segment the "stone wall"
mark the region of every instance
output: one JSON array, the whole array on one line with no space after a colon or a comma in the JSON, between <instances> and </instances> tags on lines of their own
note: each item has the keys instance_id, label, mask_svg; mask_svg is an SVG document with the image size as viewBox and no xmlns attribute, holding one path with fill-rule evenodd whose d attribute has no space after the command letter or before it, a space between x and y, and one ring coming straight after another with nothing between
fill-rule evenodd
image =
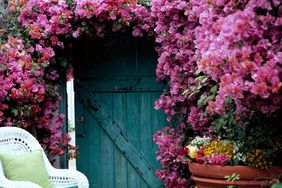
<instances>
[{"instance_id":1,"label":"stone wall","mask_svg":"<svg viewBox=\"0 0 282 188\"><path fill-rule=\"evenodd\" d=\"M4 19L4 18L7 13L7 8L8 0L0 0L0 28L4 28L5 27L4 24L5 26Z\"/></svg>"}]
</instances>

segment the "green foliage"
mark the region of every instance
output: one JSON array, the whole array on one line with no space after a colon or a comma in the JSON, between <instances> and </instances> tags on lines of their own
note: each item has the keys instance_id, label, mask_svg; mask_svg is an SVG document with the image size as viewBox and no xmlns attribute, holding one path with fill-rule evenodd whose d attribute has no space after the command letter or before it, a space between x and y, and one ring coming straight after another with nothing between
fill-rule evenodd
<instances>
[{"instance_id":1,"label":"green foliage","mask_svg":"<svg viewBox=\"0 0 282 188\"><path fill-rule=\"evenodd\" d=\"M235 107L234 102L230 97L225 100L225 107L222 115L214 116L214 121L212 122L213 128L214 126L213 136L222 139L232 140L233 142L237 143L238 150L236 152L240 153L240 156L246 156L244 157L235 158L229 163L233 165L238 164L243 164L251 166L258 168L268 168L272 165L281 165L282 145L282 137L281 135L282 123L279 119L279 115L281 110L274 114L274 113L269 117L261 118L264 116L258 112L253 112L253 114L249 114L248 120L242 113L240 116L236 115L236 111Z\"/></svg>"},{"instance_id":2,"label":"green foliage","mask_svg":"<svg viewBox=\"0 0 282 188\"><path fill-rule=\"evenodd\" d=\"M245 121L243 116L238 120L237 116L236 118L235 107L231 99L229 98L227 98L225 102L226 106L227 106L223 114L224 115L222 115L215 117L215 119L212 124L215 128L216 132L215 131L216 136L221 137L225 139L232 140L240 140L244 138L244 135L249 122ZM244 122L245 123L240 126L238 126L239 121L240 122Z\"/></svg>"},{"instance_id":3,"label":"green foliage","mask_svg":"<svg viewBox=\"0 0 282 188\"><path fill-rule=\"evenodd\" d=\"M272 188L282 188L282 184L275 184L270 187Z\"/></svg>"},{"instance_id":4,"label":"green foliage","mask_svg":"<svg viewBox=\"0 0 282 188\"><path fill-rule=\"evenodd\" d=\"M149 7L151 2L151 0L138 0L138 3L144 6Z\"/></svg>"},{"instance_id":5,"label":"green foliage","mask_svg":"<svg viewBox=\"0 0 282 188\"><path fill-rule=\"evenodd\" d=\"M240 175L235 173L232 173L234 174L224 176L224 177L226 180L227 181L234 182L240 179Z\"/></svg>"},{"instance_id":6,"label":"green foliage","mask_svg":"<svg viewBox=\"0 0 282 188\"><path fill-rule=\"evenodd\" d=\"M227 180L225 181L234 182L240 179L240 175L235 173L231 174L233 175L227 175L223 177ZM229 185L228 188L235 188L238 186L234 185Z\"/></svg>"}]
</instances>

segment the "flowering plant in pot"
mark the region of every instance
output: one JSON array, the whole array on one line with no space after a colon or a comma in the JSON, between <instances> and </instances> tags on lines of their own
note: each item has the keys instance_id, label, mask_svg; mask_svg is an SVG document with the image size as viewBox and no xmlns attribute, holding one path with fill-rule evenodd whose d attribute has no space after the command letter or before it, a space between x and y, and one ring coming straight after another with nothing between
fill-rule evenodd
<instances>
[{"instance_id":1,"label":"flowering plant in pot","mask_svg":"<svg viewBox=\"0 0 282 188\"><path fill-rule=\"evenodd\" d=\"M244 122L244 124L240 125L235 116L237 116L232 110L226 113L214 120L209 128L206 132L199 132L200 135L204 135L203 137L197 136L187 144L186 148L188 151L188 156L192 161L214 165L246 165L262 169L266 169L274 165L281 165L280 157L282 148L280 131L279 122L279 118L278 113L276 116L264 117L261 113L259 117L258 114L252 116L249 120ZM233 105L226 101L229 107Z\"/></svg>"},{"instance_id":2,"label":"flowering plant in pot","mask_svg":"<svg viewBox=\"0 0 282 188\"><path fill-rule=\"evenodd\" d=\"M189 160L190 158L189 169L193 175L193 179L202 187L224 187L235 184L244 187L259 187L262 185L269 185L275 181L269 181L269 179L274 179L280 181L282 169L281 158L282 146L281 141L279 117L280 111L268 117L264 114L257 112L249 116L249 119L244 119L244 116L238 116L235 112L235 106L231 100L226 100L224 113L223 115L214 117L208 130L200 133L203 137L197 136L190 141L186 146ZM235 182L227 182L223 177L236 173L239 179Z\"/></svg>"},{"instance_id":3,"label":"flowering plant in pot","mask_svg":"<svg viewBox=\"0 0 282 188\"><path fill-rule=\"evenodd\" d=\"M212 166L235 166L240 165L252 167L259 169L269 169L273 166L281 166L281 123L280 118L282 113L281 108L281 26L282 7L280 1L237 1L214 0L210 1L191 1L187 3L191 9L184 13L182 25L172 31L168 19L174 21L170 15L178 11L178 15L182 15L176 5L173 10L173 3L163 4L163 9L170 8L162 13L157 24L168 22L167 27L159 27L165 30L160 33L159 40L167 40L159 59L159 64L167 65L163 69L157 69L160 78L169 80L170 90L161 97L156 103L156 108L164 110L168 116L168 120L177 125L177 128L166 128L156 133L154 139L159 146L158 158L164 168L157 171L157 175L163 180L167 187L186 187L189 183L189 174L186 168L189 159L194 163ZM175 33L185 33L188 37L182 39L190 42L188 46L181 45L179 41L174 45L180 48L179 53L172 51L170 47L174 40ZM176 66L168 66L175 62ZM181 51L187 55L181 56ZM162 39L163 33L167 34ZM176 144L171 140L177 140ZM203 139L207 142L199 142ZM193 11L193 16L189 14ZM182 150L187 150L187 154ZM187 180L184 184L182 180ZM181 185L176 183L181 181Z\"/></svg>"}]
</instances>

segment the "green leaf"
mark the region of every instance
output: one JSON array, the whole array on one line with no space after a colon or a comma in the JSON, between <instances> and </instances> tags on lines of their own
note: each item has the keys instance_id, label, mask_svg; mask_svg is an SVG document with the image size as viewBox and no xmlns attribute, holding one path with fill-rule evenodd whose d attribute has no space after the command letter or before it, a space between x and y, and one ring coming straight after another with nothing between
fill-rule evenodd
<instances>
[{"instance_id":1,"label":"green leaf","mask_svg":"<svg viewBox=\"0 0 282 188\"><path fill-rule=\"evenodd\" d=\"M67 0L67 2L66 2L68 6L72 5L73 4L73 0Z\"/></svg>"},{"instance_id":2,"label":"green leaf","mask_svg":"<svg viewBox=\"0 0 282 188\"><path fill-rule=\"evenodd\" d=\"M196 78L195 81L201 81L206 77L204 76L200 76Z\"/></svg>"},{"instance_id":3,"label":"green leaf","mask_svg":"<svg viewBox=\"0 0 282 188\"><path fill-rule=\"evenodd\" d=\"M208 79L209 77L206 77L200 82L205 83Z\"/></svg>"},{"instance_id":4,"label":"green leaf","mask_svg":"<svg viewBox=\"0 0 282 188\"><path fill-rule=\"evenodd\" d=\"M33 11L37 13L40 13L40 11L38 7L37 6L33 6L32 8L32 12Z\"/></svg>"},{"instance_id":5,"label":"green leaf","mask_svg":"<svg viewBox=\"0 0 282 188\"><path fill-rule=\"evenodd\" d=\"M232 103L232 99L229 97L228 96L225 100L225 101L227 104L231 104Z\"/></svg>"},{"instance_id":6,"label":"green leaf","mask_svg":"<svg viewBox=\"0 0 282 188\"><path fill-rule=\"evenodd\" d=\"M198 107L199 106L202 106L203 100L201 97L197 102Z\"/></svg>"},{"instance_id":7,"label":"green leaf","mask_svg":"<svg viewBox=\"0 0 282 188\"><path fill-rule=\"evenodd\" d=\"M272 188L282 188L282 184L275 184L270 187Z\"/></svg>"},{"instance_id":8,"label":"green leaf","mask_svg":"<svg viewBox=\"0 0 282 188\"><path fill-rule=\"evenodd\" d=\"M232 181L233 182L240 179L240 175L235 173L234 173L226 180L228 181Z\"/></svg>"},{"instance_id":9,"label":"green leaf","mask_svg":"<svg viewBox=\"0 0 282 188\"><path fill-rule=\"evenodd\" d=\"M202 95L198 101L197 102L198 107L199 106L203 106L206 105L207 102L209 97L205 96L207 95Z\"/></svg>"},{"instance_id":10,"label":"green leaf","mask_svg":"<svg viewBox=\"0 0 282 188\"><path fill-rule=\"evenodd\" d=\"M201 120L208 114L206 110L205 112L202 113L200 117L200 121Z\"/></svg>"},{"instance_id":11,"label":"green leaf","mask_svg":"<svg viewBox=\"0 0 282 188\"><path fill-rule=\"evenodd\" d=\"M212 87L210 91L211 91L212 94L216 94L216 92L218 88L218 86L216 85Z\"/></svg>"},{"instance_id":12,"label":"green leaf","mask_svg":"<svg viewBox=\"0 0 282 188\"><path fill-rule=\"evenodd\" d=\"M238 45L241 49L243 46L243 42L244 41L240 40L238 41L237 42Z\"/></svg>"},{"instance_id":13,"label":"green leaf","mask_svg":"<svg viewBox=\"0 0 282 188\"><path fill-rule=\"evenodd\" d=\"M204 105L206 105L207 104L209 100L213 100L214 99L214 95L212 95L208 97L203 101Z\"/></svg>"},{"instance_id":14,"label":"green leaf","mask_svg":"<svg viewBox=\"0 0 282 188\"><path fill-rule=\"evenodd\" d=\"M196 70L195 75L198 75L202 72L200 70Z\"/></svg>"},{"instance_id":15,"label":"green leaf","mask_svg":"<svg viewBox=\"0 0 282 188\"><path fill-rule=\"evenodd\" d=\"M14 116L17 116L18 114L18 110L16 109L12 109L12 112Z\"/></svg>"},{"instance_id":16,"label":"green leaf","mask_svg":"<svg viewBox=\"0 0 282 188\"><path fill-rule=\"evenodd\" d=\"M196 89L199 90L204 86L200 85L199 86L198 85Z\"/></svg>"},{"instance_id":17,"label":"green leaf","mask_svg":"<svg viewBox=\"0 0 282 188\"><path fill-rule=\"evenodd\" d=\"M26 112L27 116L30 116L31 114L31 112L28 108Z\"/></svg>"}]
</instances>

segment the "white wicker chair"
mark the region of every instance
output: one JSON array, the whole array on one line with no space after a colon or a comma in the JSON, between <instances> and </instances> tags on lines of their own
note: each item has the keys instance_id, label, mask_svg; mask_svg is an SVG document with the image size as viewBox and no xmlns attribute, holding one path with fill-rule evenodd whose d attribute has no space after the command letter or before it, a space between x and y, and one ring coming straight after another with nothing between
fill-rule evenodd
<instances>
[{"instance_id":1,"label":"white wicker chair","mask_svg":"<svg viewBox=\"0 0 282 188\"><path fill-rule=\"evenodd\" d=\"M85 175L76 170L62 169L56 169L51 165L38 141L28 132L23 129L14 127L0 127L0 153L7 153L20 154L40 149L42 150L45 164L51 181L54 187L61 187L73 184L77 184L79 188L88 188L89 184L87 179ZM36 184L30 182L20 181L11 181L6 178L1 164L0 167L0 188L40 188L40 186Z\"/></svg>"}]
</instances>

